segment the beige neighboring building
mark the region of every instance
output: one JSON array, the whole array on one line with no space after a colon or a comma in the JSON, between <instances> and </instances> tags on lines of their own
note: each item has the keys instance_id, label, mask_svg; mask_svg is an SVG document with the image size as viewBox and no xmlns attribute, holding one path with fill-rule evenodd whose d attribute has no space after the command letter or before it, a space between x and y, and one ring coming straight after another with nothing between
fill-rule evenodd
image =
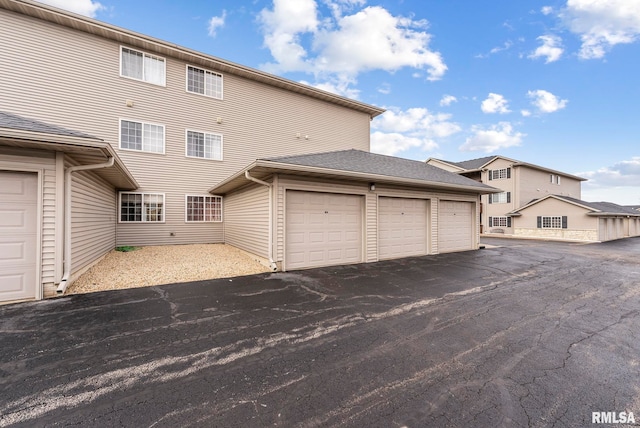
<instances>
[{"instance_id":1,"label":"beige neighboring building","mask_svg":"<svg viewBox=\"0 0 640 428\"><path fill-rule=\"evenodd\" d=\"M493 187L423 163L369 153L370 121L385 110L234 63L29 0L0 0L0 136L0 301L37 299L62 293L73 280L114 247L203 243L228 243L255 255L274 270L287 270L474 249L479 248L480 195L496 191Z\"/></svg>"},{"instance_id":2,"label":"beige neighboring building","mask_svg":"<svg viewBox=\"0 0 640 428\"><path fill-rule=\"evenodd\" d=\"M500 192L482 196L481 233L486 234L497 234L513 235L515 226L509 213L522 206L532 201L553 194L581 199L581 182L586 179L569 174L501 156L489 156L462 162L450 162L432 158L427 160L428 164L468 177L501 190Z\"/></svg>"}]
</instances>

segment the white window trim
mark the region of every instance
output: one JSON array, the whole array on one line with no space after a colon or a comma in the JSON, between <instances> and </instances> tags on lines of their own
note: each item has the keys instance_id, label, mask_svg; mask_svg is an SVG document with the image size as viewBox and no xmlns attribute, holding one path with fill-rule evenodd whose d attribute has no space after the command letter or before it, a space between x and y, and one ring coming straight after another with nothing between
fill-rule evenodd
<instances>
[{"instance_id":1,"label":"white window trim","mask_svg":"<svg viewBox=\"0 0 640 428\"><path fill-rule=\"evenodd\" d=\"M206 194L186 194L185 197L184 211L185 215L184 220L185 218L185 223L222 223L223 221L224 210L223 207L223 197L218 195ZM219 198L220 202L220 220L188 220L188 198L190 197Z\"/></svg>"},{"instance_id":2,"label":"white window trim","mask_svg":"<svg viewBox=\"0 0 640 428\"><path fill-rule=\"evenodd\" d=\"M187 93L206 97L207 98L219 100L224 100L224 77L222 73L217 72L210 70L197 66L189 64L186 64L185 69L185 90ZM206 95L206 89L204 93L195 92L189 90L189 80L188 82L189 74L189 67L199 70L210 73L220 76L221 82L221 96L219 97L208 95Z\"/></svg>"},{"instance_id":3,"label":"white window trim","mask_svg":"<svg viewBox=\"0 0 640 428\"><path fill-rule=\"evenodd\" d=\"M541 216L541 228L544 229L562 229L562 216ZM559 226L554 228L553 223L553 219L559 219ZM550 226L546 226L544 225L545 221L545 219L550 219L549 222L550 222Z\"/></svg>"},{"instance_id":4,"label":"white window trim","mask_svg":"<svg viewBox=\"0 0 640 428\"><path fill-rule=\"evenodd\" d=\"M492 170L490 170L491 178L492 182L494 180L504 180L508 179L507 174L508 167L504 168L503 168ZM497 173L497 177L493 174Z\"/></svg>"},{"instance_id":5,"label":"white window trim","mask_svg":"<svg viewBox=\"0 0 640 428\"><path fill-rule=\"evenodd\" d=\"M213 132L207 132L191 129L185 129L185 157L189 158L198 159L209 161L215 161L220 162L224 160L224 138L222 134ZM188 132L193 132L197 133L213 135L220 137L220 151L221 155L220 159L211 158L195 156L190 156L188 153ZM189 195L192 196L199 196L197 195Z\"/></svg>"},{"instance_id":6,"label":"white window trim","mask_svg":"<svg viewBox=\"0 0 640 428\"><path fill-rule=\"evenodd\" d=\"M149 192L122 191L121 191L118 194L118 202L117 211L118 223L127 224L164 224L166 221L167 206L165 193ZM143 201L143 214L144 212L144 195L162 195L163 210L162 221L148 221L144 220L144 214L143 216L143 220L139 221L122 221L121 214L122 194L138 194L142 195Z\"/></svg>"},{"instance_id":7,"label":"white window trim","mask_svg":"<svg viewBox=\"0 0 640 428\"><path fill-rule=\"evenodd\" d=\"M126 46L120 44L119 55L119 75L124 78L157 86L166 87L167 73L167 62L166 58L158 55L148 53L144 51ZM163 60L164 66L164 81L162 84L149 81L144 79L145 78L139 79L134 77L123 75L122 70L122 53L123 49L127 49L133 51L143 54L143 59L145 55ZM143 75L144 77L144 70Z\"/></svg>"},{"instance_id":8,"label":"white window trim","mask_svg":"<svg viewBox=\"0 0 640 428\"><path fill-rule=\"evenodd\" d=\"M507 194L510 192L505 191L497 193L493 193L491 197L492 204L507 204L508 196ZM496 198L502 198L502 196L504 197L504 201L500 200L496 200Z\"/></svg>"},{"instance_id":9,"label":"white window trim","mask_svg":"<svg viewBox=\"0 0 640 428\"><path fill-rule=\"evenodd\" d=\"M506 216L491 216L492 218L492 227L508 227L508 217ZM498 225L496 225L496 221L497 219L501 221L499 222L502 223L502 221L504 221L504 225L500 224Z\"/></svg>"},{"instance_id":10,"label":"white window trim","mask_svg":"<svg viewBox=\"0 0 640 428\"><path fill-rule=\"evenodd\" d=\"M146 121L142 121L137 119L119 118L118 127L118 138L119 142L118 146L119 150L134 152L139 153L144 153L156 155L164 155L166 152L166 129L165 125ZM162 152L149 151L145 150L139 150L127 148L122 148L122 121L126 121L130 122L141 123L143 126L143 133L144 131L144 124L148 125L159 126L163 128Z\"/></svg>"}]
</instances>

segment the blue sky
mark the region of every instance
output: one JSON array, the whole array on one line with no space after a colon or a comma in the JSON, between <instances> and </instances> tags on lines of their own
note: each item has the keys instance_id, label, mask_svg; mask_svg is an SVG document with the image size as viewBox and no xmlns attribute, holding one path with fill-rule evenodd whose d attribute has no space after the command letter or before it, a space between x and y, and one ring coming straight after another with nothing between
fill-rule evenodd
<instances>
[{"instance_id":1,"label":"blue sky","mask_svg":"<svg viewBox=\"0 0 640 428\"><path fill-rule=\"evenodd\" d=\"M456 0L367 1L363 0L225 0L215 1L193 0L46 0L47 3L190 48L386 108L386 113L372 121L372 151L421 161L431 157L459 161L497 154L589 178L583 185L582 199L640 205L640 121L638 103L640 96L640 0Z\"/></svg>"}]
</instances>

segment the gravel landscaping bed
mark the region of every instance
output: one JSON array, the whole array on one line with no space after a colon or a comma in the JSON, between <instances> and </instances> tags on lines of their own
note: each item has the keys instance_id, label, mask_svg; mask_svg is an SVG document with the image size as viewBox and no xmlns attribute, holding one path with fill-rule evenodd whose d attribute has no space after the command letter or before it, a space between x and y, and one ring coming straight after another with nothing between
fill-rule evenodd
<instances>
[{"instance_id":1,"label":"gravel landscaping bed","mask_svg":"<svg viewBox=\"0 0 640 428\"><path fill-rule=\"evenodd\" d=\"M240 276L268 272L268 268L252 258L249 254L229 245L221 244L196 244L192 245L181 245L138 247L134 251L122 252L113 250L76 280L69 288L66 294L75 294L106 290L131 288L181 282Z\"/></svg>"}]
</instances>

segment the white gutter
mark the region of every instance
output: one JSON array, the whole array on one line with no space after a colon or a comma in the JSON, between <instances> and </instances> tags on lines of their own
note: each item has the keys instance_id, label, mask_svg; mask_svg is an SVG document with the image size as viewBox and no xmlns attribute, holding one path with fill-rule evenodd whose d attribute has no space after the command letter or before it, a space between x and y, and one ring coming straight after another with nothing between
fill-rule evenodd
<instances>
[{"instance_id":1,"label":"white gutter","mask_svg":"<svg viewBox=\"0 0 640 428\"><path fill-rule=\"evenodd\" d=\"M272 203L273 195L273 188L272 184L261 180L251 176L247 169L245 172L245 177L249 180L261 185L268 187L269 191L269 217L268 240L268 256L270 268L273 272L277 272L277 265L273 259L273 238L272 234L273 224L272 222L273 218L272 210L273 211Z\"/></svg>"},{"instance_id":2,"label":"white gutter","mask_svg":"<svg viewBox=\"0 0 640 428\"><path fill-rule=\"evenodd\" d=\"M71 193L72 189L71 174L77 171L89 170L110 167L114 165L115 160L114 156L110 156L107 162L100 164L71 166L65 170L65 181L64 200L65 204L64 215L64 244L63 267L63 274L62 279L56 290L56 294L64 294L67 288L72 266L71 265Z\"/></svg>"}]
</instances>

